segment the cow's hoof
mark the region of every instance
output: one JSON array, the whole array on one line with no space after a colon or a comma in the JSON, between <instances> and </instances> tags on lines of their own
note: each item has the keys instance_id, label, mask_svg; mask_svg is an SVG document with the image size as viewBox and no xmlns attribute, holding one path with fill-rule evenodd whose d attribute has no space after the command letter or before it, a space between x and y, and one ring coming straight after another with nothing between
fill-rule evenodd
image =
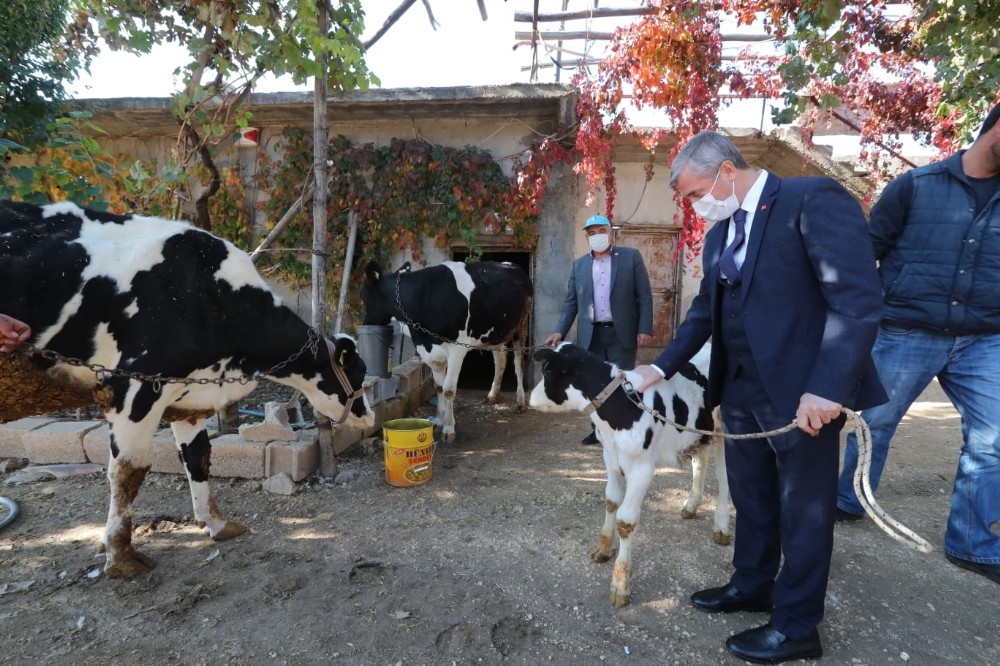
<instances>
[{"instance_id":1,"label":"cow's hoof","mask_svg":"<svg viewBox=\"0 0 1000 666\"><path fill-rule=\"evenodd\" d=\"M683 508L681 512L682 518L687 519L693 519L697 517L697 509L691 510L686 509L688 508Z\"/></svg>"},{"instance_id":2,"label":"cow's hoof","mask_svg":"<svg viewBox=\"0 0 1000 666\"><path fill-rule=\"evenodd\" d=\"M224 527L217 533L210 537L215 541L222 541L230 539L245 533L247 530L246 526L232 521L227 521Z\"/></svg>"},{"instance_id":3,"label":"cow's hoof","mask_svg":"<svg viewBox=\"0 0 1000 666\"><path fill-rule=\"evenodd\" d=\"M442 443L449 444L453 444L456 440L456 433L454 432L446 433L442 432L441 439Z\"/></svg>"},{"instance_id":4,"label":"cow's hoof","mask_svg":"<svg viewBox=\"0 0 1000 666\"><path fill-rule=\"evenodd\" d=\"M113 563L110 562L105 565L104 570L105 575L109 578L132 578L145 573L157 566L155 560L129 547L126 553L115 559Z\"/></svg>"},{"instance_id":5,"label":"cow's hoof","mask_svg":"<svg viewBox=\"0 0 1000 666\"><path fill-rule=\"evenodd\" d=\"M485 400L487 404L494 405L498 402L498 396L494 395L487 395L486 400Z\"/></svg>"},{"instance_id":6,"label":"cow's hoof","mask_svg":"<svg viewBox=\"0 0 1000 666\"><path fill-rule=\"evenodd\" d=\"M517 404L515 407L515 413L516 413L520 414L525 412L526 408L524 404Z\"/></svg>"},{"instance_id":7,"label":"cow's hoof","mask_svg":"<svg viewBox=\"0 0 1000 666\"><path fill-rule=\"evenodd\" d=\"M623 592L618 590L612 589L609 596L612 606L617 607L621 607L629 604L631 600L629 592Z\"/></svg>"},{"instance_id":8,"label":"cow's hoof","mask_svg":"<svg viewBox=\"0 0 1000 666\"><path fill-rule=\"evenodd\" d=\"M720 531L714 531L712 538L713 542L718 545L730 545L732 541L731 535L724 533Z\"/></svg>"},{"instance_id":9,"label":"cow's hoof","mask_svg":"<svg viewBox=\"0 0 1000 666\"><path fill-rule=\"evenodd\" d=\"M611 560L614 555L614 551L608 551L606 552L598 549L593 551L590 556L591 560L596 563L605 563Z\"/></svg>"}]
</instances>

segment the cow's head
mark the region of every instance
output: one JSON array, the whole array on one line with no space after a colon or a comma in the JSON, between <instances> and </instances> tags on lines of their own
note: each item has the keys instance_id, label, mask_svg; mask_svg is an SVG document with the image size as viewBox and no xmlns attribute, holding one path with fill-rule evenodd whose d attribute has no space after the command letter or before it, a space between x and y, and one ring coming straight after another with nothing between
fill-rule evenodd
<instances>
[{"instance_id":1,"label":"cow's head","mask_svg":"<svg viewBox=\"0 0 1000 666\"><path fill-rule=\"evenodd\" d=\"M534 357L541 365L542 379L531 392L529 406L540 411L554 412L581 411L591 404L579 387L582 372L594 372L594 363L587 363L589 354L575 345L564 342L552 349L541 349L535 352ZM607 380L607 375L594 378L594 383Z\"/></svg>"},{"instance_id":2,"label":"cow's head","mask_svg":"<svg viewBox=\"0 0 1000 666\"><path fill-rule=\"evenodd\" d=\"M304 385L296 383L316 410L336 422L340 421L346 405L350 402L349 412L343 422L349 426L367 428L375 424L375 415L362 389L366 371L365 363L358 353L355 340L349 336L339 334L329 340L329 345L320 344L315 355L307 353L303 355L313 367L311 372L303 373ZM356 399L350 401L352 394Z\"/></svg>"},{"instance_id":3,"label":"cow's head","mask_svg":"<svg viewBox=\"0 0 1000 666\"><path fill-rule=\"evenodd\" d=\"M364 284L362 285L361 296L365 308L364 325L388 325L393 315L393 302L389 300L391 293L393 298L395 294L395 284L396 278L395 274L384 275L377 262L370 262L366 268ZM390 290L388 295L380 289L380 283L387 285Z\"/></svg>"}]
</instances>

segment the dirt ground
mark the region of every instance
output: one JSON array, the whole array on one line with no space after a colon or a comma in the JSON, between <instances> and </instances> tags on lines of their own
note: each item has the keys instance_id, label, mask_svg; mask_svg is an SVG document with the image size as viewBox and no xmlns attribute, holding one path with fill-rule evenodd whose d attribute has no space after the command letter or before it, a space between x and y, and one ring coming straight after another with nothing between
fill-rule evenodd
<instances>
[{"instance_id":1,"label":"dirt ground","mask_svg":"<svg viewBox=\"0 0 1000 666\"><path fill-rule=\"evenodd\" d=\"M674 664L688 666L740 663L723 650L726 636L765 621L764 615L709 616L691 608L690 593L728 580L732 550L711 542L714 483L710 474L708 502L695 522L680 519L689 471L661 470L647 495L634 553L633 601L619 610L607 602L612 566L589 561L603 516L604 471L598 448L578 445L587 428L585 417L514 413L511 393L497 406L482 405L483 392L465 391L458 401L459 443L437 448L430 483L402 489L386 485L380 448L359 444L341 456L337 482L308 478L291 497L263 493L260 482L216 478L213 484L221 511L251 529L232 541L213 543L193 524L186 482L171 475L150 475L137 500L134 545L159 563L154 571L132 580L108 580L100 574L103 557L94 554L107 511L108 485L102 474L0 488L0 493L20 503L21 517L0 533L0 664L345 664L401 666L411 664ZM999 665L1000 588L945 561L941 547L960 438L958 417L935 387L915 406L896 438L880 495L884 509L933 543L936 552L923 555L892 540L869 521L839 526L825 621L821 626L825 664Z\"/></svg>"}]
</instances>

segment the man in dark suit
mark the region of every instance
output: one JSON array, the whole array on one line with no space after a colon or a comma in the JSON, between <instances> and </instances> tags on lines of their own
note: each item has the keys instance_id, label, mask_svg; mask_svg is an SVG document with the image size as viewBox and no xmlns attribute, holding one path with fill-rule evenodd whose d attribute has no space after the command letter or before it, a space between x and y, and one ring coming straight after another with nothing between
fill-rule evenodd
<instances>
[{"instance_id":1,"label":"man in dark suit","mask_svg":"<svg viewBox=\"0 0 1000 666\"><path fill-rule=\"evenodd\" d=\"M725 642L733 654L751 662L774 663L823 655L817 627L822 618L832 553L842 407L859 410L887 400L870 356L882 312L880 285L862 210L846 190L830 178L782 178L749 167L735 144L715 132L701 132L682 149L673 164L669 183L700 215L715 224L704 238L702 284L674 340L653 363L635 369L644 378L640 391L673 374L711 338L713 342L707 400L720 406L727 435L758 433L797 423L791 432L766 438L725 440L729 482L737 511L733 562L735 569L728 584L692 594L693 606L707 612L771 612L770 623L735 634Z\"/></svg>"},{"instance_id":2,"label":"man in dark suit","mask_svg":"<svg viewBox=\"0 0 1000 666\"><path fill-rule=\"evenodd\" d=\"M593 215L582 226L592 251L575 260L571 269L566 297L556 330L544 342L552 347L565 338L574 321L578 319L576 344L625 369L634 368L638 347L652 342L652 293L647 271L641 255L636 249L614 245L612 224L604 215ZM593 431L582 440L587 445L600 443Z\"/></svg>"}]
</instances>

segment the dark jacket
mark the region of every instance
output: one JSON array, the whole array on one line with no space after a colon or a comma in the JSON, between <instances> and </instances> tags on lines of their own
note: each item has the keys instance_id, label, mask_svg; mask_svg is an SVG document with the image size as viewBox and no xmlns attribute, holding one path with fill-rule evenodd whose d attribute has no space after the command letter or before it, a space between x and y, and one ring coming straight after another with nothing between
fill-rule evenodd
<instances>
[{"instance_id":1,"label":"dark jacket","mask_svg":"<svg viewBox=\"0 0 1000 666\"><path fill-rule=\"evenodd\" d=\"M641 254L637 249L615 245L611 251L611 273L610 304L614 329L621 346L626 349L636 349L638 333L652 335L653 319L652 293L647 271ZM576 339L578 346L589 349L593 332L594 295L593 286L593 258L590 252L574 260L571 268L565 300L556 330L565 338L575 319L579 319Z\"/></svg>"},{"instance_id":2,"label":"dark jacket","mask_svg":"<svg viewBox=\"0 0 1000 666\"><path fill-rule=\"evenodd\" d=\"M1000 332L1000 189L976 216L974 192L961 166L962 151L943 161L911 170L890 183L872 210L869 225L884 291L884 317L886 321L957 335Z\"/></svg>"},{"instance_id":3,"label":"dark jacket","mask_svg":"<svg viewBox=\"0 0 1000 666\"><path fill-rule=\"evenodd\" d=\"M857 410L883 403L887 397L877 375L871 353L882 312L881 294L870 241L860 206L843 187L830 178L803 178L781 179L769 173L752 224L741 274L743 286L739 305L754 363L772 404L791 419L795 416L801 395L808 392ZM727 223L718 223L707 233L703 250L704 272L700 288L674 340L654 362L669 378L712 336L721 341L718 261L726 239ZM719 404L727 365L724 342L712 346L708 401L713 405Z\"/></svg>"}]
</instances>

